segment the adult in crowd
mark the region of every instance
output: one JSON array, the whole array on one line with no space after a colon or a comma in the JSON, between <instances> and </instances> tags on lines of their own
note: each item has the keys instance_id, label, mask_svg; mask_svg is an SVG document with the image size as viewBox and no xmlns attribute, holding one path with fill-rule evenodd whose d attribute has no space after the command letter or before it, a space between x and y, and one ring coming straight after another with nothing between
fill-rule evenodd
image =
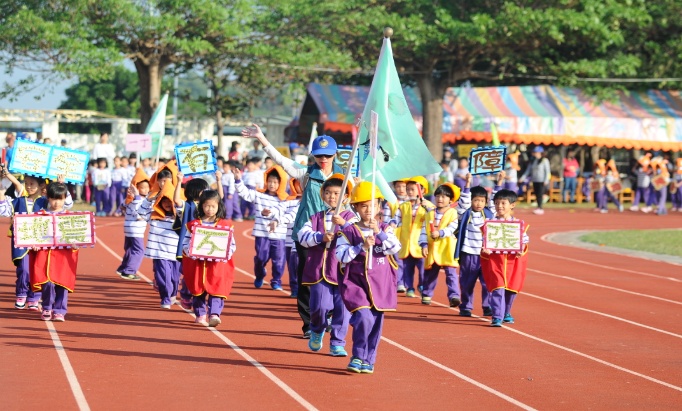
<instances>
[{"instance_id":1,"label":"adult in crowd","mask_svg":"<svg viewBox=\"0 0 682 411\"><path fill-rule=\"evenodd\" d=\"M113 145L109 143L109 133L101 133L99 141L94 147L92 152L91 159L106 158L109 169L113 167L114 159L116 155L115 149Z\"/></svg>"},{"instance_id":2,"label":"adult in crowd","mask_svg":"<svg viewBox=\"0 0 682 411\"><path fill-rule=\"evenodd\" d=\"M562 201L565 202L570 201L570 203L575 203L575 198L577 183L577 179L580 166L575 156L574 151L568 150L567 157L563 159L563 182L564 184L562 192ZM566 195L568 192L568 201Z\"/></svg>"},{"instance_id":3,"label":"adult in crowd","mask_svg":"<svg viewBox=\"0 0 682 411\"><path fill-rule=\"evenodd\" d=\"M228 155L228 160L232 160L240 162L242 160L240 152L240 143L236 141L232 141L230 149Z\"/></svg>"},{"instance_id":4,"label":"adult in crowd","mask_svg":"<svg viewBox=\"0 0 682 411\"><path fill-rule=\"evenodd\" d=\"M324 181L334 173L344 173L343 169L335 163L337 145L334 139L325 135L319 136L313 141L311 153L314 158L314 164L306 166L297 163L293 160L285 157L271 145L262 132L259 126L255 124L251 127L242 130L242 136L257 139L263 146L264 152L285 170L289 176L297 179L303 188L300 207L296 216L292 232L292 236L300 262L297 273L298 284L302 284L303 269L307 258L307 249L301 245L298 239L298 232L312 215L325 209L326 207L321 197L320 190ZM310 338L310 316L309 309L310 291L308 287L299 286L297 301L298 311L303 323L302 329L304 338Z\"/></svg>"},{"instance_id":5,"label":"adult in crowd","mask_svg":"<svg viewBox=\"0 0 682 411\"><path fill-rule=\"evenodd\" d=\"M543 205L543 198L546 188L549 184L551 176L550 164L548 159L544 156L544 148L541 146L536 146L534 149L532 154L534 158L525 171L522 178L524 180L530 177L533 187L533 191L536 197L538 206L532 213L540 215L544 214Z\"/></svg>"},{"instance_id":6,"label":"adult in crowd","mask_svg":"<svg viewBox=\"0 0 682 411\"><path fill-rule=\"evenodd\" d=\"M264 150L260 148L261 143L257 140L253 140L253 149L248 152L247 155L247 159L257 159L262 160L265 158L266 154Z\"/></svg>"}]
</instances>

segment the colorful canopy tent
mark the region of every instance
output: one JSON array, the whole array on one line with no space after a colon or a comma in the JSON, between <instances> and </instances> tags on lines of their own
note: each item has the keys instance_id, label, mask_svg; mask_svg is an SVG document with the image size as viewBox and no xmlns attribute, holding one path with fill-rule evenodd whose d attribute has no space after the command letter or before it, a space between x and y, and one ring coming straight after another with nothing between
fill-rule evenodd
<instances>
[{"instance_id":1,"label":"colorful canopy tent","mask_svg":"<svg viewBox=\"0 0 682 411\"><path fill-rule=\"evenodd\" d=\"M575 144L651 150L682 150L682 97L678 91L658 91L619 93L617 101L597 103L595 98L575 89L544 86L469 88L449 88L444 97L443 141L453 143L460 140L483 142L491 142L490 125L492 120L496 124L501 142L533 144ZM351 133L351 127L362 112L370 87L311 84L307 86L308 93L301 115L302 133L314 121L318 122L325 133ZM422 108L418 88L404 88L404 93L410 110L419 130L422 123Z\"/></svg>"}]
</instances>

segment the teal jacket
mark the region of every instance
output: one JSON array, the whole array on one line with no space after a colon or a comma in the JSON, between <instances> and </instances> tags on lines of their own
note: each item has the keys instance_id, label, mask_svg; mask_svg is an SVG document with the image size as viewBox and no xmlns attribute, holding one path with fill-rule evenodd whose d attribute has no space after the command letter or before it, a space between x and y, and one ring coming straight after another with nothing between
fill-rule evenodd
<instances>
[{"instance_id":1,"label":"teal jacket","mask_svg":"<svg viewBox=\"0 0 682 411\"><path fill-rule=\"evenodd\" d=\"M325 178L317 164L308 167L306 175L307 181L302 196L298 212L296 216L292 230L292 238L295 243L299 243L298 236L298 231L311 219L312 215L325 209L326 207L320 195L320 191ZM344 169L334 163L332 173L345 173Z\"/></svg>"}]
</instances>

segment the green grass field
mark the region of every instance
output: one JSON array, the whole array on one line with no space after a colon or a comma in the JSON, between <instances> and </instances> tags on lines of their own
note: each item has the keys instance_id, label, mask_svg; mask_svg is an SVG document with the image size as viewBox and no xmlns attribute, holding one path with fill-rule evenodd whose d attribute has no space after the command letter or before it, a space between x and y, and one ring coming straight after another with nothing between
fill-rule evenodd
<instances>
[{"instance_id":1,"label":"green grass field","mask_svg":"<svg viewBox=\"0 0 682 411\"><path fill-rule=\"evenodd\" d=\"M620 231L596 232L579 237L581 240L590 243L633 250L644 251L659 254L682 257L682 230L624 230Z\"/></svg>"}]
</instances>

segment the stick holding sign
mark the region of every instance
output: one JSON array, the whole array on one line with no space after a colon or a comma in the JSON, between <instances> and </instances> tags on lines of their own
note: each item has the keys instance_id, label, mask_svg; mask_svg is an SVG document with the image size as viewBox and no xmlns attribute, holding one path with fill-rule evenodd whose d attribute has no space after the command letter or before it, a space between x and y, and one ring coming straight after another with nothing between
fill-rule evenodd
<instances>
[{"instance_id":1,"label":"stick holding sign","mask_svg":"<svg viewBox=\"0 0 682 411\"><path fill-rule=\"evenodd\" d=\"M369 153L372 157L372 174L371 207L371 215L372 220L376 220L375 199L376 201L374 188L376 185L376 171L377 161L378 139L378 115L375 111L371 111L369 137ZM369 253L368 268L372 270L373 248L370 248Z\"/></svg>"}]
</instances>

